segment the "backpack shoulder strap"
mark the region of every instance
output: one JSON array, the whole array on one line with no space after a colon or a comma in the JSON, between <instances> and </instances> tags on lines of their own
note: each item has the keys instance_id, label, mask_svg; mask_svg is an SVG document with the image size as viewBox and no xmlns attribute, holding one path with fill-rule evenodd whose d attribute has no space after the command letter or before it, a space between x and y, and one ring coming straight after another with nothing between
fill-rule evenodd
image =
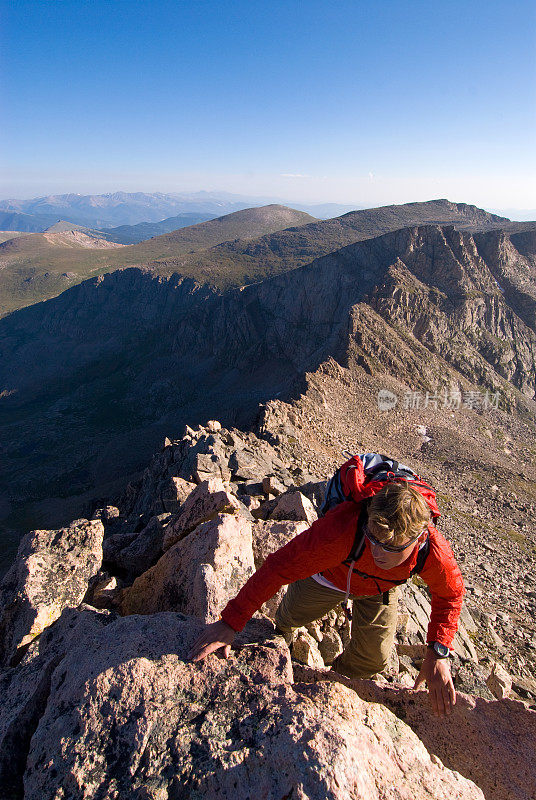
<instances>
[{"instance_id":1,"label":"backpack shoulder strap","mask_svg":"<svg viewBox=\"0 0 536 800\"><path fill-rule=\"evenodd\" d=\"M423 546L419 549L416 564L412 569L410 575L419 574L423 568L430 551L430 534L428 533L427 537Z\"/></svg>"},{"instance_id":2,"label":"backpack shoulder strap","mask_svg":"<svg viewBox=\"0 0 536 800\"><path fill-rule=\"evenodd\" d=\"M368 519L368 502L364 501L363 500L361 509L356 526L356 531L353 544L350 552L346 559L341 563L348 564L359 559L363 551L365 542L364 531L364 527Z\"/></svg>"}]
</instances>

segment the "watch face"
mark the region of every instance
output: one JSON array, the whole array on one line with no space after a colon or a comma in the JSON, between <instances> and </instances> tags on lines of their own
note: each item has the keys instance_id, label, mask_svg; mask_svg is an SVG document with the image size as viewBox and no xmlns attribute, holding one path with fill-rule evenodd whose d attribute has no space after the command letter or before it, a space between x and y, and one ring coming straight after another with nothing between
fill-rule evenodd
<instances>
[{"instance_id":1,"label":"watch face","mask_svg":"<svg viewBox=\"0 0 536 800\"><path fill-rule=\"evenodd\" d=\"M442 657L447 657L449 654L449 648L443 644L436 642L434 644L434 649L437 654Z\"/></svg>"}]
</instances>

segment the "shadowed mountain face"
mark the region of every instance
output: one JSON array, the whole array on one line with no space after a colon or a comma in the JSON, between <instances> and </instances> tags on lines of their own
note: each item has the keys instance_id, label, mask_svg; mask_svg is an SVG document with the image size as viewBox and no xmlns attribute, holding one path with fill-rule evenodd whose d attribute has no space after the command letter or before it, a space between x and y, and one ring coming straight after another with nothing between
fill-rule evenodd
<instances>
[{"instance_id":1,"label":"shadowed mountain face","mask_svg":"<svg viewBox=\"0 0 536 800\"><path fill-rule=\"evenodd\" d=\"M405 229L346 247L294 271L222 295L181 276L159 277L147 270L129 269L90 279L51 300L14 313L0 321L0 424L4 469L1 486L6 528L51 527L84 512L85 505L116 492L142 467L165 435L179 435L184 424L218 417L224 424L251 425L261 402L276 396L296 396L303 386L303 377L331 357L344 366L355 365L369 375L387 373L410 386L435 391L441 385L463 384L500 393L505 405L522 407L533 415L536 386L535 272L533 237L492 232L474 237L450 227L428 226Z\"/></svg>"}]
</instances>

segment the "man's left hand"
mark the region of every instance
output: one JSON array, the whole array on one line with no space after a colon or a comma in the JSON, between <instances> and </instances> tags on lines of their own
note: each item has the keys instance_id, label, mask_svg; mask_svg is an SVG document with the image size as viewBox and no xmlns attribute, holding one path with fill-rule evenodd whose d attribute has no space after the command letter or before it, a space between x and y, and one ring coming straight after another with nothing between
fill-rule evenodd
<instances>
[{"instance_id":1,"label":"man's left hand","mask_svg":"<svg viewBox=\"0 0 536 800\"><path fill-rule=\"evenodd\" d=\"M415 682L414 689L418 689L425 681L428 688L433 712L436 716L443 717L452 713L453 707L456 702L456 694L453 683L451 674L450 665L447 658L438 658L433 651L429 649L427 653L418 676Z\"/></svg>"}]
</instances>

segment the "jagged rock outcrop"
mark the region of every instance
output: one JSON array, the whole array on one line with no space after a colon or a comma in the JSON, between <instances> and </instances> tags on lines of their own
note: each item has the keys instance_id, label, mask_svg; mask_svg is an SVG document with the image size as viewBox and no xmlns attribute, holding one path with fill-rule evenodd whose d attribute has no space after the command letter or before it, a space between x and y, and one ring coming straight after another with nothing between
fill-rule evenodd
<instances>
[{"instance_id":1,"label":"jagged rock outcrop","mask_svg":"<svg viewBox=\"0 0 536 800\"><path fill-rule=\"evenodd\" d=\"M441 721L431 718L427 693L410 691L424 656L429 605L423 588L408 583L401 603L397 639L388 668L376 681L351 681L326 669L349 640L351 626L341 607L295 632L289 647L272 626L278 598L272 598L236 638L228 660L211 655L202 662L188 663L185 657L205 622L212 622L268 554L308 527L310 521L263 519L276 508L292 516L296 499L319 502L323 481L311 481L307 472L286 462L277 444L285 426L299 423L281 415L273 443L213 424L210 430L188 428L180 441L168 438L137 483L132 483L110 512L82 525L105 535L103 552L92 577L81 579L86 603L64 611L31 640L19 663L0 673L0 690L8 699L0 709L0 777L14 799L70 798L76 800L98 796L104 800L174 797L248 798L254 793L276 800L289 795L320 800L446 798L501 800L530 800L525 787L533 785L534 712L518 701L494 700L485 682L500 692L507 681L496 664L487 675L470 638L478 628L466 611L455 644L458 654L453 669L457 690L470 684L480 699L459 694L452 717ZM136 563L126 569L127 554L148 554L150 541L162 548L166 528L179 524L181 537L135 579ZM163 511L161 490L175 476L192 488L172 514ZM47 610L53 590L44 570L41 590L33 592ZM212 476L194 485L200 463L212 466ZM284 490L275 498L265 491L273 476ZM261 518L254 519L242 499L256 500ZM99 611L87 602L101 604L108 590L110 610ZM56 536L60 557L70 528ZM227 513L214 501L224 496ZM116 579L125 586L106 590Z\"/></svg>"},{"instance_id":2,"label":"jagged rock outcrop","mask_svg":"<svg viewBox=\"0 0 536 800\"><path fill-rule=\"evenodd\" d=\"M141 477L127 487L121 499L123 513L126 517L125 525L134 530L144 527L154 514L159 514L164 510L161 498L163 490L175 476L192 489L174 512L170 527L170 535L176 525L182 526L182 519L191 505L215 504L221 500L223 507L232 505L232 499L223 497L227 485L241 501L252 494L266 499L262 483L263 476L273 475L284 488L295 487L296 482L300 483L308 477L300 468L294 467L292 473L286 466L275 448L252 432L244 433L236 429L223 429L215 434L200 425L197 430L188 429L181 439L167 440L160 452L154 455ZM198 524L203 518L194 516L194 523ZM219 499L215 495L214 486L220 494ZM216 513L212 507L208 514ZM201 463L205 469L200 473Z\"/></svg>"},{"instance_id":3,"label":"jagged rock outcrop","mask_svg":"<svg viewBox=\"0 0 536 800\"><path fill-rule=\"evenodd\" d=\"M282 493L278 498L275 503L274 509L269 513L269 518L273 520L283 520L306 521L310 526L317 518L317 514L311 501L299 491Z\"/></svg>"},{"instance_id":4,"label":"jagged rock outcrop","mask_svg":"<svg viewBox=\"0 0 536 800\"><path fill-rule=\"evenodd\" d=\"M213 520L203 523L165 552L156 565L136 579L132 586L123 591L120 602L122 614L150 614L158 611L177 610L194 615L207 622L215 621L229 598L235 595L254 571L250 521L238 515L219 514Z\"/></svg>"},{"instance_id":5,"label":"jagged rock outcrop","mask_svg":"<svg viewBox=\"0 0 536 800\"><path fill-rule=\"evenodd\" d=\"M363 702L353 691L338 685L293 684L291 663L282 640L265 634L259 643L246 639L226 662L211 655L203 666L185 662L185 653L201 627L197 621L179 614L165 613L148 617L131 617L112 623L94 636L90 644L73 649L55 670L46 709L32 738L24 779L25 799L58 798L65 793L74 798L93 798L97 789L102 800L140 796L157 799L165 796L192 797L198 794L217 800L256 797L278 798L292 795L304 799L369 800L382 796L411 800L429 797L483 800L484 795L474 784L432 758L413 732L384 707Z\"/></svg>"},{"instance_id":6,"label":"jagged rock outcrop","mask_svg":"<svg viewBox=\"0 0 536 800\"><path fill-rule=\"evenodd\" d=\"M212 435L201 427L196 431L189 429L181 440L174 441L167 439L163 451L155 455L138 484L129 486L120 504L125 510L124 526L131 529L155 510L154 501L169 474L178 472L187 479L192 478L201 454L213 468L215 476L197 485L174 516L169 519L163 536L172 541L183 520L201 523L207 508L215 516L218 503L239 514L238 519L252 520L242 501L252 492L258 498L259 506L253 510L254 521L251 527L254 567L259 568L267 556L307 528L317 517L313 502L320 506L326 481L302 483L299 492L292 480L299 482L309 476L297 468L295 477L285 468L274 447L250 433L245 437L240 431L223 429ZM187 613L200 613L194 596L180 588L187 584L183 565L190 561L191 547L198 547L196 536L213 528L201 525L183 538L184 548L172 547L156 566L139 577L132 586L122 592L123 613L142 613L177 609ZM402 590L401 615L406 621L400 628L399 644L417 646L425 644L430 613L430 599L423 590L410 583ZM455 641L456 651L463 661L476 664L478 660L471 637L476 629L470 615L464 611ZM136 548L141 549L150 523L137 534L115 534L104 540L105 561L109 548L116 549L124 537L125 549L115 556L115 564L120 567L124 554ZM321 623L323 633L333 628L345 645L349 638L349 623L345 615L332 612ZM263 490L263 470L273 471L290 486L273 500ZM272 618L286 589L282 589L264 604L260 612ZM418 648L406 668L414 678L423 656ZM231 534L235 526L224 515L216 517L215 531L224 519ZM203 552L194 558L196 564L211 559ZM202 575L212 579L214 573L207 564ZM232 480L224 485L220 477L223 470ZM248 475L239 473L246 457L248 466ZM249 554L249 533L244 551ZM266 425L271 414L268 407L265 417ZM202 537L198 545L202 548L207 544ZM484 683L479 679L471 688ZM237 592L241 585L237 580L235 584ZM465 681L473 674L470 669ZM314 659L320 655L317 647ZM256 480L248 479L253 474Z\"/></svg>"},{"instance_id":7,"label":"jagged rock outcrop","mask_svg":"<svg viewBox=\"0 0 536 800\"><path fill-rule=\"evenodd\" d=\"M402 264L392 266L384 283L375 291L370 304L384 320L389 320L389 327L398 327L399 336L410 334L427 349L455 368L460 374L494 392L502 389L504 379L511 383L533 400L535 391L534 376L536 333L504 301L499 288L488 280L477 280L474 276L470 284L479 288L468 289L466 276L462 275L458 285L444 285L440 279L431 286L421 281ZM362 335L362 323L355 324L356 336ZM381 355L376 351L368 354L381 362ZM407 340L404 340L401 354L407 347ZM419 352L418 347L413 349L416 357Z\"/></svg>"},{"instance_id":8,"label":"jagged rock outcrop","mask_svg":"<svg viewBox=\"0 0 536 800\"><path fill-rule=\"evenodd\" d=\"M364 700L388 707L397 717L405 722L434 753L446 767L454 768L477 783L488 800L532 800L536 778L536 768L533 754L536 731L536 713L525 708L521 703L510 700L491 701L458 693L456 706L451 717L439 725L428 712L426 694L405 689L377 685L374 681L352 680L328 671L296 666L294 670L295 679L314 682L337 681L352 689Z\"/></svg>"},{"instance_id":9,"label":"jagged rock outcrop","mask_svg":"<svg viewBox=\"0 0 536 800\"><path fill-rule=\"evenodd\" d=\"M102 542L104 530L101 521L80 519L57 531L31 531L22 540L14 563L0 584L0 665L7 666L16 661L29 643L61 615L64 609L78 605L85 596L90 578L96 574L102 562Z\"/></svg>"},{"instance_id":10,"label":"jagged rock outcrop","mask_svg":"<svg viewBox=\"0 0 536 800\"><path fill-rule=\"evenodd\" d=\"M220 478L212 477L203 481L196 487L192 491L185 500L177 514L171 519L166 527L163 545L165 551L200 524L213 518L219 513L232 513L239 509L239 503L232 493L225 489L223 482Z\"/></svg>"},{"instance_id":11,"label":"jagged rock outcrop","mask_svg":"<svg viewBox=\"0 0 536 800\"><path fill-rule=\"evenodd\" d=\"M534 330L536 323L536 229L507 234L499 230L484 236L475 233L474 238L477 249L493 275L501 292L510 306L515 307L516 312L527 325Z\"/></svg>"}]
</instances>

